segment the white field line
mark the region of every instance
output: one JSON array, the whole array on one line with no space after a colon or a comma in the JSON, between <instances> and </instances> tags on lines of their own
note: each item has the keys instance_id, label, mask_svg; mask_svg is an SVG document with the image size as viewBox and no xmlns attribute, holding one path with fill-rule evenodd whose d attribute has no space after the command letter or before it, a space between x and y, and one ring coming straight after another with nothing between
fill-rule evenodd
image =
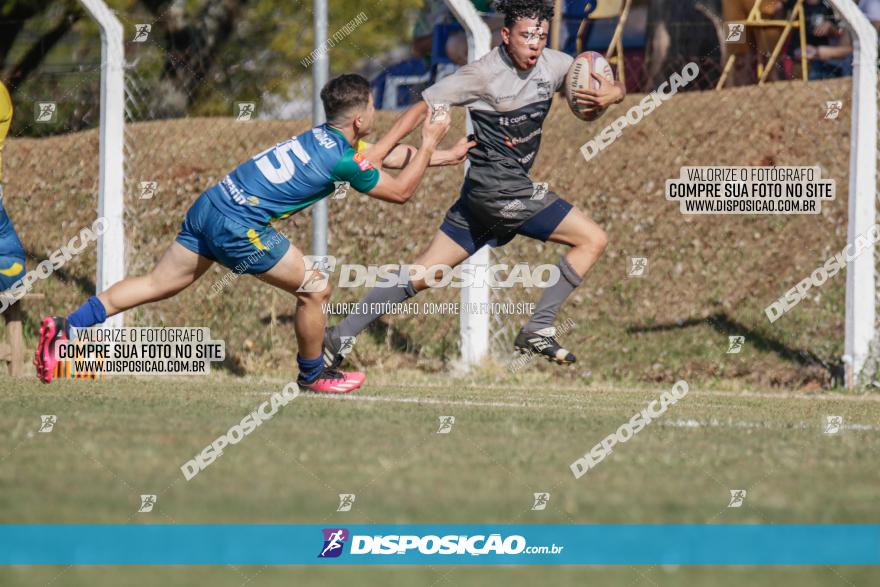
<instances>
[{"instance_id":1,"label":"white field line","mask_svg":"<svg viewBox=\"0 0 880 587\"><path fill-rule=\"evenodd\" d=\"M575 408L582 408L593 413L598 411L615 413L625 406L616 407L610 406L601 398L563 396L559 399L569 399L568 403L564 405L555 402L551 403L539 401L507 401L485 400L453 399L421 397L380 396L359 394L355 392L354 394L304 394L303 397L316 397L320 399L354 400L371 401L387 401L399 403L407 403L441 405L456 405L476 407L544 408L564 407ZM749 409L749 406L709 403L689 402L688 406L703 408L742 409ZM644 407L649 403L650 399L638 402L638 408ZM588 400L586 401L572 401L574 400Z\"/></svg>"},{"instance_id":2,"label":"white field line","mask_svg":"<svg viewBox=\"0 0 880 587\"><path fill-rule=\"evenodd\" d=\"M757 392L732 392L692 388L693 397L716 397L742 399L806 400L814 403L820 401L880 402L880 394L848 395L781 392L777 393ZM555 391L569 391L571 394L549 394L542 392L540 398L555 400L586 400L586 403L599 402L605 400L600 394L612 393L641 394L654 394L664 390L662 386L655 388L646 387L628 388L608 386L597 389L581 387L555 387ZM455 391L482 390L512 393L520 392L523 396L534 396L535 387L520 387L489 385L459 386ZM420 383L405 385L380 383L375 385L375 389L424 389L448 391L451 385ZM259 383L284 385L289 381L281 379L260 379ZM497 407L505 407L505 402L498 402ZM741 406L722 405L727 409ZM522 407L522 403L512 404L512 407ZM253 392L258 395L269 395L269 393ZM535 401L534 405L547 405ZM486 407L492 406L487 402ZM721 404L714 404L721 408ZM712 404L701 404L707 406Z\"/></svg>"},{"instance_id":3,"label":"white field line","mask_svg":"<svg viewBox=\"0 0 880 587\"><path fill-rule=\"evenodd\" d=\"M537 401L495 401L422 397L378 396L361 394L356 392L352 394L326 394L304 393L301 397L308 398L353 401L388 402L433 405L455 405L472 407L543 408L564 407L588 409L592 413L599 411L613 413L619 412L619 408L610 406L602 402L602 398L573 398L569 396L568 399L587 399L587 402L570 402L563 407L556 403L549 403ZM691 403L695 407L716 407L726 409L748 409L748 406L738 406L738 405ZM248 392L247 395L253 395L263 397L269 397L270 392ZM638 403L647 405L649 400Z\"/></svg>"},{"instance_id":4,"label":"white field line","mask_svg":"<svg viewBox=\"0 0 880 587\"><path fill-rule=\"evenodd\" d=\"M432 398L381 396L338 394L302 394L300 397L320 399L328 399L344 401L360 401L406 403L437 405L453 405L475 407L499 407L522 408L549 407L545 404L538 402L529 403L519 402L486 401L474 400L451 400Z\"/></svg>"},{"instance_id":5,"label":"white field line","mask_svg":"<svg viewBox=\"0 0 880 587\"><path fill-rule=\"evenodd\" d=\"M694 388L690 391L700 396L711 396L733 398L745 398L807 401L880 402L880 393L856 395L848 395L832 393L795 392L786 391L774 392L728 391ZM537 382L533 385L519 385L477 384L457 381L447 384L441 384L416 381L407 385L382 382L374 383L368 380L367 387L377 389L434 389L446 391L455 386L457 391L499 391L511 393L519 392L525 395L534 394L536 387L547 383ZM598 394L610 393L643 394L658 394L669 386L659 385L655 387L639 386L620 387L612 385L603 385L599 387L553 386L556 392L571 392L564 394L549 394L542 392L541 397L551 399L591 399ZM284 385L291 380L271 377L255 377L245 379L251 385ZM232 383L242 385L241 380L223 377L217 383ZM183 376L176 381L190 383L196 379L191 376ZM175 381L174 376L167 376L166 381ZM256 395L271 395L267 392Z\"/></svg>"},{"instance_id":6,"label":"white field line","mask_svg":"<svg viewBox=\"0 0 880 587\"><path fill-rule=\"evenodd\" d=\"M739 392L708 390L694 388L690 390L702 396L706 395L721 397L766 399L788 399L834 401L855 401L880 402L880 394L848 395L821 393L804 393L782 392L776 393L743 391ZM566 391L582 394L611 392L636 394L651 393L658 393L666 388L660 385L656 388L648 387L622 387L606 386L596 389L585 387L568 387L554 386L555 391ZM528 387L500 386L491 385L474 385L458 388L462 391L466 389L533 393L535 388ZM416 383L408 385L386 384L376 384L376 388L409 389L416 388L449 390L450 385ZM571 395L554 394L550 395L542 392L542 397L550 398L571 399Z\"/></svg>"},{"instance_id":7,"label":"white field line","mask_svg":"<svg viewBox=\"0 0 880 587\"><path fill-rule=\"evenodd\" d=\"M720 391L693 387L690 392L702 396L711 396L733 398L782 399L804 400L813 402L818 401L880 402L880 393L856 395L848 395L829 393L795 392L785 392ZM510 392L508 393L520 392L525 395L534 394L536 385L543 385L537 382L532 386L523 385L519 386L507 385L465 383L454 381L450 384L442 384L423 382L415 382L410 384L372 383L368 380L367 387L394 389L435 389L447 391L455 385L457 391L479 390ZM639 386L619 387L612 385L597 387L554 386L553 389L558 392L571 392L567 394L549 394L542 392L540 397L551 399L591 399L596 396L590 394L615 393L640 394L658 394L667 388L661 385L655 387ZM253 381L257 383L276 384L285 385L290 380L273 378L260 378Z\"/></svg>"},{"instance_id":8,"label":"white field line","mask_svg":"<svg viewBox=\"0 0 880 587\"><path fill-rule=\"evenodd\" d=\"M338 394L317 394L307 393L300 396L302 398L324 401L357 401L452 406L530 409L537 408L555 408L561 406L540 402L513 402L445 399L417 397L404 397ZM661 426L692 429L705 428L784 429L796 428L801 429L814 428L821 432L821 422L803 422L780 424L729 419L723 420L714 418L710 420L682 419L665 421L658 421ZM843 430L864 431L879 431L880 426L854 423L844 423ZM620 408L604 407L599 411L608 412L618 412ZM265 395L258 392L250 392L249 395Z\"/></svg>"},{"instance_id":9,"label":"white field line","mask_svg":"<svg viewBox=\"0 0 880 587\"><path fill-rule=\"evenodd\" d=\"M738 421L730 419L725 421L712 418L714 419L708 420L682 419L667 421L660 420L658 425L663 426L679 428L703 428L707 427L734 428L761 429L787 429L792 427L800 429L815 429L821 432L821 427L820 423L801 422L782 425L776 425L763 422L758 422ZM843 423L842 430L872 431L876 431L880 430L880 426L852 423L851 424Z\"/></svg>"}]
</instances>

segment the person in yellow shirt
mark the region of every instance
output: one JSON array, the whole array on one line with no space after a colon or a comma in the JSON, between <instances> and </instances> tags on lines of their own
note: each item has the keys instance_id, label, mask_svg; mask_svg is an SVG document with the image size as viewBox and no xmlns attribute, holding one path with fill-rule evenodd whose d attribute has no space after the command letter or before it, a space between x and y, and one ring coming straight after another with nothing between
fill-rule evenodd
<instances>
[{"instance_id":1,"label":"person in yellow shirt","mask_svg":"<svg viewBox=\"0 0 880 587\"><path fill-rule=\"evenodd\" d=\"M25 256L23 248L3 205L3 153L4 141L9 130L13 113L13 107L10 95L6 87L0 81L0 291L5 291L25 275Z\"/></svg>"},{"instance_id":2,"label":"person in yellow shirt","mask_svg":"<svg viewBox=\"0 0 880 587\"><path fill-rule=\"evenodd\" d=\"M756 73L757 60L767 61L782 33L782 29L774 27L746 27L746 43L733 43L727 44L726 51L738 56L728 85L739 86L754 84L757 80ZM722 0L722 14L724 22L737 21L745 21L757 0ZM784 13L784 0L761 0L759 9L762 17L766 20L782 18ZM778 65L770 75L771 80L778 79L782 68ZM796 31L793 38L797 37Z\"/></svg>"}]
</instances>

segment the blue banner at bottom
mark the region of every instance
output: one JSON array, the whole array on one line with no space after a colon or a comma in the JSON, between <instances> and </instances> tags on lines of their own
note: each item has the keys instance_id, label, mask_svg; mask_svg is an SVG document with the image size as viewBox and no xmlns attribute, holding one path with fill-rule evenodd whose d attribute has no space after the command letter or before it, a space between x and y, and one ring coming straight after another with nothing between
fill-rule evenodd
<instances>
[{"instance_id":1,"label":"blue banner at bottom","mask_svg":"<svg viewBox=\"0 0 880 587\"><path fill-rule=\"evenodd\" d=\"M880 565L880 525L365 525L339 526L315 525L0 525L0 564L57 565L296 565L319 564L590 565Z\"/></svg>"}]
</instances>

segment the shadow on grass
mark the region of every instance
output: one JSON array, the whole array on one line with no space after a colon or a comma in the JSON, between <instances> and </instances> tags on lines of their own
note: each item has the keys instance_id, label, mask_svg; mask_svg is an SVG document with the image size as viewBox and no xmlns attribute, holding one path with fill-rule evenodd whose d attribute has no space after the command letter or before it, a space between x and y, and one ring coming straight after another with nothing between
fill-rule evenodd
<instances>
[{"instance_id":1,"label":"shadow on grass","mask_svg":"<svg viewBox=\"0 0 880 587\"><path fill-rule=\"evenodd\" d=\"M391 351L416 356L420 355L421 347L412 338L396 328L380 319L370 323L365 331L366 335L370 336L378 345L383 346L387 343ZM290 314L284 314L276 317L277 323L293 325L294 320L294 315ZM270 324L271 318L267 316L260 319L261 323L265 325Z\"/></svg>"},{"instance_id":2,"label":"shadow on grass","mask_svg":"<svg viewBox=\"0 0 880 587\"><path fill-rule=\"evenodd\" d=\"M243 367L241 361L234 353L230 353L227 346L225 357L223 361L219 363L212 363L211 368L221 370L233 375L242 377L247 375L246 371Z\"/></svg>"},{"instance_id":3,"label":"shadow on grass","mask_svg":"<svg viewBox=\"0 0 880 587\"><path fill-rule=\"evenodd\" d=\"M57 278L65 283L73 283L85 295L90 295L97 289L94 280L84 277L78 277L65 270L63 266L52 271L52 276ZM25 248L25 253L27 260L27 269L30 271L37 267L43 261L47 259L43 256L37 254L33 251Z\"/></svg>"},{"instance_id":4,"label":"shadow on grass","mask_svg":"<svg viewBox=\"0 0 880 587\"><path fill-rule=\"evenodd\" d=\"M844 380L844 366L842 360L827 361L808 350L792 348L779 340L757 330L750 328L728 316L725 312L719 312L703 318L692 318L671 323L665 323L648 326L642 326L636 325L627 327L626 332L630 334L658 332L677 330L698 326L708 323L717 332L727 335L738 335L745 336L747 341L759 351L774 353L785 361L793 362L805 367L818 366L826 370L837 385L842 385Z\"/></svg>"}]
</instances>

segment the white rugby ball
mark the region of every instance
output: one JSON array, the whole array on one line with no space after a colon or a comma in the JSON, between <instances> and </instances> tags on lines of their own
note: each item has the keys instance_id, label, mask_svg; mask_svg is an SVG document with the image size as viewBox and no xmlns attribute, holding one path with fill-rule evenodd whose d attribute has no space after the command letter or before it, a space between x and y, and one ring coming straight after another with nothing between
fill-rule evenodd
<instances>
[{"instance_id":1,"label":"white rugby ball","mask_svg":"<svg viewBox=\"0 0 880 587\"><path fill-rule=\"evenodd\" d=\"M583 112L580 105L576 104L576 99L573 94L573 89L598 89L600 84L591 74L596 73L614 82L614 75L611 66L601 54L591 51L587 51L578 55L574 60L566 76L566 96L568 104L573 114L581 120L590 121L596 120L603 115L606 109L598 109L588 112Z\"/></svg>"}]
</instances>

